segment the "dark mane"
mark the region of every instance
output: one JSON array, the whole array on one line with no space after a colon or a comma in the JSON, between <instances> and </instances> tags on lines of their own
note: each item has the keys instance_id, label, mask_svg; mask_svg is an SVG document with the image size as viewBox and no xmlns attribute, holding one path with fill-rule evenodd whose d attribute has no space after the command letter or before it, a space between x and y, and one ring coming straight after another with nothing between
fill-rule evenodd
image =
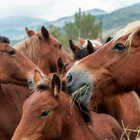
<instances>
[{"instance_id":1,"label":"dark mane","mask_svg":"<svg viewBox=\"0 0 140 140\"><path fill-rule=\"evenodd\" d=\"M0 42L3 43L8 43L9 45L10 41L7 37L1 36L0 37Z\"/></svg>"},{"instance_id":2,"label":"dark mane","mask_svg":"<svg viewBox=\"0 0 140 140\"><path fill-rule=\"evenodd\" d=\"M114 38L110 36L106 39L105 43L107 43L113 39Z\"/></svg>"},{"instance_id":3,"label":"dark mane","mask_svg":"<svg viewBox=\"0 0 140 140\"><path fill-rule=\"evenodd\" d=\"M86 49L87 48L84 48L82 49L76 53L75 57L73 57L77 60L79 60L87 56L88 55L89 55Z\"/></svg>"},{"instance_id":4,"label":"dark mane","mask_svg":"<svg viewBox=\"0 0 140 140\"><path fill-rule=\"evenodd\" d=\"M91 124L91 119L89 114L89 110L84 106L81 104L76 100L75 99L75 103L81 113L82 117L85 122L89 124L90 122Z\"/></svg>"}]
</instances>

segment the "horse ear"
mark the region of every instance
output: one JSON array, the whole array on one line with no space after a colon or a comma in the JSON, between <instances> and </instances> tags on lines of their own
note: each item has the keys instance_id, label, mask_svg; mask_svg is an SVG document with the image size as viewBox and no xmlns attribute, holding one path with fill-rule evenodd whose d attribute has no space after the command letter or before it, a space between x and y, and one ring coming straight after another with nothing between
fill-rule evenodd
<instances>
[{"instance_id":1,"label":"horse ear","mask_svg":"<svg viewBox=\"0 0 140 140\"><path fill-rule=\"evenodd\" d=\"M83 46L85 42L85 40L80 37L78 39L79 43L80 41L81 46Z\"/></svg>"},{"instance_id":2,"label":"horse ear","mask_svg":"<svg viewBox=\"0 0 140 140\"><path fill-rule=\"evenodd\" d=\"M95 52L96 51L91 42L88 40L87 49L86 47L88 54L91 54Z\"/></svg>"},{"instance_id":3,"label":"horse ear","mask_svg":"<svg viewBox=\"0 0 140 140\"><path fill-rule=\"evenodd\" d=\"M35 84L36 84L43 80L44 75L43 74L43 73L36 69L35 68L34 73L33 79Z\"/></svg>"},{"instance_id":4,"label":"horse ear","mask_svg":"<svg viewBox=\"0 0 140 140\"><path fill-rule=\"evenodd\" d=\"M25 30L28 36L31 37L36 34L35 33L33 30L29 30L26 26L25 29Z\"/></svg>"},{"instance_id":5,"label":"horse ear","mask_svg":"<svg viewBox=\"0 0 140 140\"><path fill-rule=\"evenodd\" d=\"M140 46L140 29L134 33L135 34L131 36L133 37L129 37L131 34L129 35L127 40L128 43L131 42L130 44L135 46ZM132 48L130 47L129 47L130 49ZM132 38L132 39L131 40L131 38ZM132 43L133 44L131 44L131 43Z\"/></svg>"},{"instance_id":6,"label":"horse ear","mask_svg":"<svg viewBox=\"0 0 140 140\"><path fill-rule=\"evenodd\" d=\"M39 70L35 69L33 72L29 73L28 81L28 85L29 89L33 90L33 92L36 88L37 84L41 82L42 81L44 76Z\"/></svg>"},{"instance_id":7,"label":"horse ear","mask_svg":"<svg viewBox=\"0 0 140 140\"><path fill-rule=\"evenodd\" d=\"M61 58L61 56L57 61L57 70L58 74L63 74L63 73L65 70L65 66Z\"/></svg>"},{"instance_id":8,"label":"horse ear","mask_svg":"<svg viewBox=\"0 0 140 140\"><path fill-rule=\"evenodd\" d=\"M107 43L113 39L114 38L110 36L106 39L105 43Z\"/></svg>"},{"instance_id":9,"label":"horse ear","mask_svg":"<svg viewBox=\"0 0 140 140\"><path fill-rule=\"evenodd\" d=\"M74 44L72 40L69 40L69 45L73 53L75 54L79 51L81 50L78 46Z\"/></svg>"},{"instance_id":10,"label":"horse ear","mask_svg":"<svg viewBox=\"0 0 140 140\"><path fill-rule=\"evenodd\" d=\"M46 38L46 40L49 39L49 33L47 29L43 26L41 28L41 32L45 40Z\"/></svg>"},{"instance_id":11,"label":"horse ear","mask_svg":"<svg viewBox=\"0 0 140 140\"><path fill-rule=\"evenodd\" d=\"M52 88L53 94L54 96L58 96L60 92L61 88L61 82L59 76L57 74L53 74L52 83Z\"/></svg>"}]
</instances>

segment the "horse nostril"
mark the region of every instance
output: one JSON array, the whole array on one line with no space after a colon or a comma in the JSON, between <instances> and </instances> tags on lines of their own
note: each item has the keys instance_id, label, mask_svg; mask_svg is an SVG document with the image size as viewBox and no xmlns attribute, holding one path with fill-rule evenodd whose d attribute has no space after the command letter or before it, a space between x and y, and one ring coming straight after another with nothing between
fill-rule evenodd
<instances>
[{"instance_id":1,"label":"horse nostril","mask_svg":"<svg viewBox=\"0 0 140 140\"><path fill-rule=\"evenodd\" d=\"M66 77L67 82L70 83L72 81L72 77L71 73L68 73L68 75Z\"/></svg>"}]
</instances>

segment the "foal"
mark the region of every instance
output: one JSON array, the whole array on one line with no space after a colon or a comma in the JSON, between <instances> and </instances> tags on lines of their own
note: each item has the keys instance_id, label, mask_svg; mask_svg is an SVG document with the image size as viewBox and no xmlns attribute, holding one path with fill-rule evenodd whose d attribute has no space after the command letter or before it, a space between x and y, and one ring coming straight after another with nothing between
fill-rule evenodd
<instances>
[{"instance_id":1,"label":"foal","mask_svg":"<svg viewBox=\"0 0 140 140\"><path fill-rule=\"evenodd\" d=\"M116 140L120 139L120 138L122 131L120 127L116 121L111 117L103 114L100 115L93 112L88 113L91 119L91 120L90 124L87 124L82 117L82 115L79 110L76 106L71 104L70 102L70 98L65 94L61 91L61 82L59 78L56 74L52 74L49 78L47 77L42 77L41 73L35 70L34 76L33 77L33 81L34 85L32 84L31 83L31 88L35 88L35 93L27 99L23 107L23 115L18 127L17 128L12 139L13 140L55 140L79 140L77 139L86 140L101 140L105 139L112 140Z\"/></svg>"}]
</instances>

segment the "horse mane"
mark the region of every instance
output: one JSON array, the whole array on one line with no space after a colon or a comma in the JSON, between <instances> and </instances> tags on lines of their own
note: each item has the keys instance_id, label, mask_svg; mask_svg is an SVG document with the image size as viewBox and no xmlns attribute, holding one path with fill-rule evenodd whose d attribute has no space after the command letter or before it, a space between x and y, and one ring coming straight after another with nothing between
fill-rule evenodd
<instances>
[{"instance_id":1,"label":"horse mane","mask_svg":"<svg viewBox=\"0 0 140 140\"><path fill-rule=\"evenodd\" d=\"M75 54L74 58L75 60L79 60L87 56L88 55L89 55L86 49L87 48L83 48Z\"/></svg>"},{"instance_id":2,"label":"horse mane","mask_svg":"<svg viewBox=\"0 0 140 140\"><path fill-rule=\"evenodd\" d=\"M20 52L22 53L28 58L35 64L38 65L39 64L39 60L40 46L39 40L37 36L33 36L23 41L22 43L18 44L16 49Z\"/></svg>"},{"instance_id":3,"label":"horse mane","mask_svg":"<svg viewBox=\"0 0 140 140\"><path fill-rule=\"evenodd\" d=\"M0 37L0 42L3 43L8 43L9 45L10 41L7 37L1 36Z\"/></svg>"},{"instance_id":4,"label":"horse mane","mask_svg":"<svg viewBox=\"0 0 140 140\"><path fill-rule=\"evenodd\" d=\"M140 20L136 21L130 23L124 28L117 32L114 38L115 41L119 39L124 36L129 35L127 41L126 39L126 44L130 46L131 46L131 43L136 34L140 31Z\"/></svg>"}]
</instances>

